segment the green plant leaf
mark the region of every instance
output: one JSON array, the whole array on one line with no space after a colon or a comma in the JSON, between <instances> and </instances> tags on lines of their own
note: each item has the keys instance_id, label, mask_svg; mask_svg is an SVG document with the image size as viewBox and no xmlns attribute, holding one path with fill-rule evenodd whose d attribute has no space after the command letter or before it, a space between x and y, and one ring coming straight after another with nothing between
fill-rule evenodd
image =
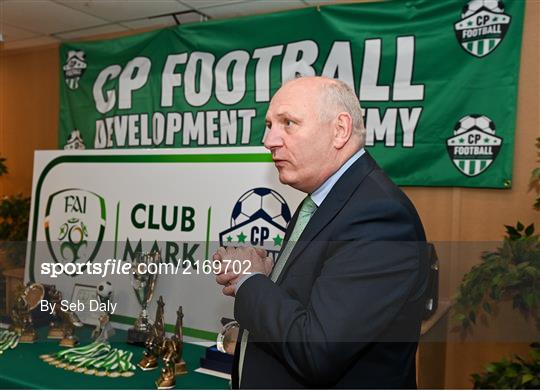
<instances>
[{"instance_id":1,"label":"green plant leaf","mask_svg":"<svg viewBox=\"0 0 540 391\"><path fill-rule=\"evenodd\" d=\"M491 363L486 366L486 371L489 373L493 373L497 371L497 365L495 363Z\"/></svg>"},{"instance_id":2,"label":"green plant leaf","mask_svg":"<svg viewBox=\"0 0 540 391\"><path fill-rule=\"evenodd\" d=\"M533 235L535 229L534 224L535 223L531 223L525 230L525 235L529 237Z\"/></svg>"},{"instance_id":3,"label":"green plant leaf","mask_svg":"<svg viewBox=\"0 0 540 391\"><path fill-rule=\"evenodd\" d=\"M518 221L517 225L516 226L517 231L521 232L524 228L524 225L520 222Z\"/></svg>"},{"instance_id":4,"label":"green plant leaf","mask_svg":"<svg viewBox=\"0 0 540 391\"><path fill-rule=\"evenodd\" d=\"M531 374L529 373L522 375L521 383L524 384L525 384L533 380L534 378L535 377Z\"/></svg>"},{"instance_id":5,"label":"green plant leaf","mask_svg":"<svg viewBox=\"0 0 540 391\"><path fill-rule=\"evenodd\" d=\"M515 227L507 225L505 225L506 230L508 234L510 237L515 236L521 237L518 231Z\"/></svg>"}]
</instances>

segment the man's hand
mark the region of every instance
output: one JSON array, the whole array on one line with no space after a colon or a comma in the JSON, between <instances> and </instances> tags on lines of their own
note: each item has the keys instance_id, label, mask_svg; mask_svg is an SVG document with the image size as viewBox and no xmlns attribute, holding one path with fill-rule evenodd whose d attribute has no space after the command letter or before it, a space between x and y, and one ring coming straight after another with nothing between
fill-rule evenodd
<instances>
[{"instance_id":1,"label":"man's hand","mask_svg":"<svg viewBox=\"0 0 540 391\"><path fill-rule=\"evenodd\" d=\"M224 295L235 297L236 284L243 276L255 273L260 273L269 276L273 266L272 258L268 256L266 250L261 248L245 247L220 247L213 256L213 260L217 260L221 262L221 272L216 277L216 283L224 286L222 290Z\"/></svg>"}]
</instances>

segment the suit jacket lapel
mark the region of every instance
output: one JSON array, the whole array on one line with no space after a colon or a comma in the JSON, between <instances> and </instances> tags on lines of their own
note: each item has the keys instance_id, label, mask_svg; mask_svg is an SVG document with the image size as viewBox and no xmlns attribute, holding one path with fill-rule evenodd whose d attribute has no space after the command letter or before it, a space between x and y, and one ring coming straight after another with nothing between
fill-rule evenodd
<instances>
[{"instance_id":1,"label":"suit jacket lapel","mask_svg":"<svg viewBox=\"0 0 540 391\"><path fill-rule=\"evenodd\" d=\"M292 251L276 283L280 284L291 265L309 244L343 207L354 191L364 179L374 168L378 167L376 163L366 151L340 178L336 183L310 220ZM296 221L294 217L290 224L291 228ZM290 235L290 229L287 229L286 240ZM299 214L297 209L295 217ZM286 243L284 240L283 249Z\"/></svg>"}]
</instances>

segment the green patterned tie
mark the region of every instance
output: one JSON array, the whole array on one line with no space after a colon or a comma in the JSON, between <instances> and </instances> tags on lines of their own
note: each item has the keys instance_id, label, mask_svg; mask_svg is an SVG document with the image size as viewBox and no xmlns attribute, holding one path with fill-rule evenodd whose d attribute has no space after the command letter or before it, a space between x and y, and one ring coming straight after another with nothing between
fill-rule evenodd
<instances>
[{"instance_id":1,"label":"green patterned tie","mask_svg":"<svg viewBox=\"0 0 540 391\"><path fill-rule=\"evenodd\" d=\"M276 282L283 269L297 241L311 218L317 209L317 206L310 196L307 196L303 202L294 227L292 232L286 245L275 264L271 273L270 277L273 282ZM249 333L247 330L243 330L240 347L239 364L239 383L240 383L242 376L243 363L245 355Z\"/></svg>"},{"instance_id":2,"label":"green patterned tie","mask_svg":"<svg viewBox=\"0 0 540 391\"><path fill-rule=\"evenodd\" d=\"M304 200L300 209L296 223L287 243L275 264L270 277L274 282L277 280L283 269L297 241L311 218L317 209L317 206L310 196L307 196Z\"/></svg>"}]
</instances>

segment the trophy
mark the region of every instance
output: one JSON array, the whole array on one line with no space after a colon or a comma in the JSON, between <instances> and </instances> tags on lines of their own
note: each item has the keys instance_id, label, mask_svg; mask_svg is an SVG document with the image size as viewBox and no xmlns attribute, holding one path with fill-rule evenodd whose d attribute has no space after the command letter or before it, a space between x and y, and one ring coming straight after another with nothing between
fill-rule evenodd
<instances>
[{"instance_id":1,"label":"trophy","mask_svg":"<svg viewBox=\"0 0 540 391\"><path fill-rule=\"evenodd\" d=\"M109 338L115 334L115 331L110 322L110 315L107 311L103 313L98 317L99 323L93 331L91 336L95 341L100 342L107 343ZM105 281L98 285L96 289L98 299L101 304L106 304L106 308L110 308L110 303L112 299L113 293L112 285L109 281Z\"/></svg>"},{"instance_id":2,"label":"trophy","mask_svg":"<svg viewBox=\"0 0 540 391\"><path fill-rule=\"evenodd\" d=\"M183 347L183 335L182 331L183 323L183 317L182 306L180 306L177 312L177 317L174 335L169 338L164 339L160 350L160 354L163 361L163 367L160 376L155 382L157 389L171 389L175 387L176 381L176 376L187 374L186 362L182 359Z\"/></svg>"},{"instance_id":3,"label":"trophy","mask_svg":"<svg viewBox=\"0 0 540 391\"><path fill-rule=\"evenodd\" d=\"M11 313L13 322L10 328L11 331L15 331L21 335L19 342L24 343L33 343L37 338L37 333L34 327L32 319L31 311L38 306L39 302L43 299L45 292L43 285L37 283L29 284L25 288L22 287L16 299Z\"/></svg>"},{"instance_id":4,"label":"trophy","mask_svg":"<svg viewBox=\"0 0 540 391\"><path fill-rule=\"evenodd\" d=\"M148 371L156 369L158 366L158 360L162 346L162 343L165 335L164 322L164 306L165 304L161 295L157 303L156 315L153 326L150 326L151 330L150 334L145 343L145 349L144 355L139 362L138 365L143 371Z\"/></svg>"},{"instance_id":5,"label":"trophy","mask_svg":"<svg viewBox=\"0 0 540 391\"><path fill-rule=\"evenodd\" d=\"M218 335L216 347L220 352L230 354L228 355L234 356L236 345L238 339L239 329L239 322L232 320L223 318L222 320L223 328Z\"/></svg>"},{"instance_id":6,"label":"trophy","mask_svg":"<svg viewBox=\"0 0 540 391\"><path fill-rule=\"evenodd\" d=\"M76 313L70 310L66 309L67 310L60 309L59 316L62 322L62 326L63 336L58 346L68 347L72 347L76 346L79 342L74 332L75 331L75 327L79 328L83 326L83 324L80 320Z\"/></svg>"},{"instance_id":7,"label":"trophy","mask_svg":"<svg viewBox=\"0 0 540 391\"><path fill-rule=\"evenodd\" d=\"M233 358L238 338L239 330L239 323L233 320L226 318L221 318L222 329L217 338L217 344L207 348L206 347L205 356L200 359L201 367L211 370L228 374L232 374Z\"/></svg>"},{"instance_id":8,"label":"trophy","mask_svg":"<svg viewBox=\"0 0 540 391\"><path fill-rule=\"evenodd\" d=\"M177 376L180 375L187 374L186 364L182 357L183 351L183 316L184 318L182 306L179 306L177 313L177 318L175 326L175 332L171 339L173 343L174 347L174 359L175 373Z\"/></svg>"},{"instance_id":9,"label":"trophy","mask_svg":"<svg viewBox=\"0 0 540 391\"><path fill-rule=\"evenodd\" d=\"M148 318L147 309L147 305L152 298L157 277L157 274L152 274L147 271L150 264L157 264L161 262L161 256L159 251L148 253L136 253L135 258L132 262L132 278L131 283L138 301L141 307L141 311L135 322L134 327L128 330L128 334L127 343L144 346L150 334L151 329L151 325ZM146 270L140 270L139 264L146 264Z\"/></svg>"},{"instance_id":10,"label":"trophy","mask_svg":"<svg viewBox=\"0 0 540 391\"><path fill-rule=\"evenodd\" d=\"M63 339L63 330L62 326L60 322L60 310L62 297L62 293L53 286L52 286L49 291L50 300L49 300L52 305L53 310L52 319L49 325L49 330L47 338L52 339Z\"/></svg>"}]
</instances>

